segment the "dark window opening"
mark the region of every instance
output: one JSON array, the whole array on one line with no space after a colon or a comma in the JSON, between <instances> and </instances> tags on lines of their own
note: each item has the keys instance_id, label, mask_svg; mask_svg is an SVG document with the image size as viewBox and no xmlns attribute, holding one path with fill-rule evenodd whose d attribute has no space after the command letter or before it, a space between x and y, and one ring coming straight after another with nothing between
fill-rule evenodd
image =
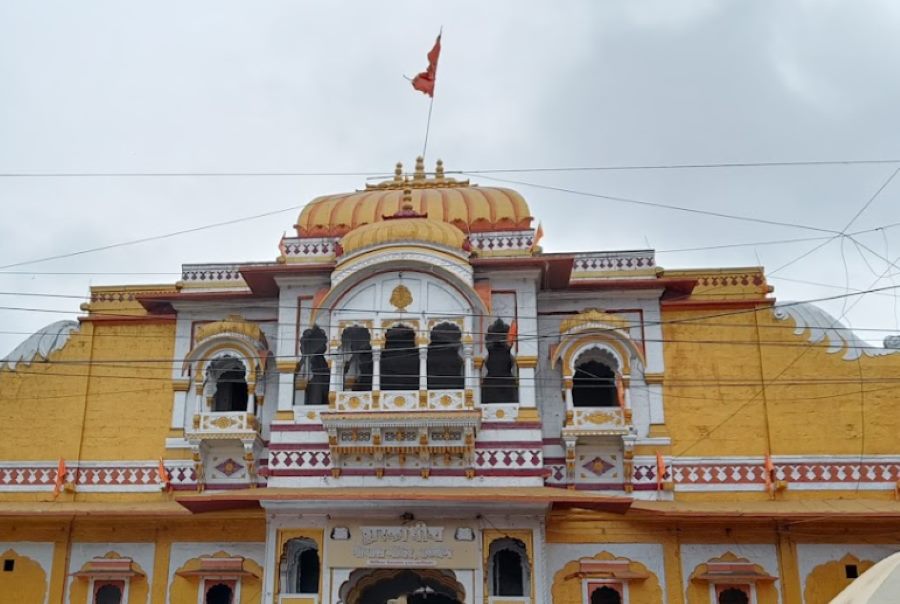
<instances>
[{"instance_id":1,"label":"dark window opening","mask_svg":"<svg viewBox=\"0 0 900 604\"><path fill-rule=\"evenodd\" d=\"M10 572L14 571L15 563L15 561L11 559L8 559L3 561L3 571L6 572Z\"/></svg>"},{"instance_id":2,"label":"dark window opening","mask_svg":"<svg viewBox=\"0 0 900 604\"><path fill-rule=\"evenodd\" d=\"M343 332L341 352L344 369L343 380L343 390L362 391L371 391L372 387L373 359L369 331L363 327L354 326L346 328Z\"/></svg>"},{"instance_id":3,"label":"dark window opening","mask_svg":"<svg viewBox=\"0 0 900 604\"><path fill-rule=\"evenodd\" d=\"M326 334L320 327L314 325L301 334L300 345L302 358L300 372L307 381L305 389L304 404L309 405L328 405L328 396L330 381L330 370L325 358L328 342Z\"/></svg>"},{"instance_id":4,"label":"dark window opening","mask_svg":"<svg viewBox=\"0 0 900 604\"><path fill-rule=\"evenodd\" d=\"M493 562L494 566L494 595L499 596L524 596L524 584L523 567L521 555L517 552L506 549L496 551Z\"/></svg>"},{"instance_id":5,"label":"dark window opening","mask_svg":"<svg viewBox=\"0 0 900 604\"><path fill-rule=\"evenodd\" d=\"M232 588L225 584L220 583L213 586L207 590L205 601L206 604L232 604L233 592Z\"/></svg>"},{"instance_id":6,"label":"dark window opening","mask_svg":"<svg viewBox=\"0 0 900 604\"><path fill-rule=\"evenodd\" d=\"M229 357L214 361L210 369L212 379L215 381L215 391L212 409L215 412L224 412L247 411L248 388L243 364L237 359Z\"/></svg>"},{"instance_id":7,"label":"dark window opening","mask_svg":"<svg viewBox=\"0 0 900 604\"><path fill-rule=\"evenodd\" d=\"M615 372L607 365L595 360L589 360L576 365L573 381L572 398L574 407L610 407L618 405L618 397Z\"/></svg>"},{"instance_id":8,"label":"dark window opening","mask_svg":"<svg viewBox=\"0 0 900 604\"><path fill-rule=\"evenodd\" d=\"M845 565L845 574L846 578L851 579L855 579L859 577L858 565L853 564Z\"/></svg>"},{"instance_id":9,"label":"dark window opening","mask_svg":"<svg viewBox=\"0 0 900 604\"><path fill-rule=\"evenodd\" d=\"M109 584L101 586L96 592L95 599L95 604L121 604L122 598L122 591L120 587L116 585Z\"/></svg>"},{"instance_id":10,"label":"dark window opening","mask_svg":"<svg viewBox=\"0 0 900 604\"><path fill-rule=\"evenodd\" d=\"M427 386L429 390L450 389L461 389L465 388L464 379L464 368L461 353L461 335L459 327L453 324L443 323L434 327L431 331L427 354Z\"/></svg>"},{"instance_id":11,"label":"dark window opening","mask_svg":"<svg viewBox=\"0 0 900 604\"><path fill-rule=\"evenodd\" d=\"M315 549L306 549L299 553L298 562L299 574L296 585L297 593L311 594L319 592L319 577L320 573L318 553Z\"/></svg>"},{"instance_id":12,"label":"dark window opening","mask_svg":"<svg viewBox=\"0 0 900 604\"><path fill-rule=\"evenodd\" d=\"M741 588L734 587L722 590L719 594L718 599L718 604L749 604L749 598L747 593Z\"/></svg>"},{"instance_id":13,"label":"dark window opening","mask_svg":"<svg viewBox=\"0 0 900 604\"><path fill-rule=\"evenodd\" d=\"M489 326L486 336L487 357L485 361L485 373L481 385L481 404L502 403L518 403L518 391L517 382L514 372L514 363L508 338L509 326L499 319Z\"/></svg>"},{"instance_id":14,"label":"dark window opening","mask_svg":"<svg viewBox=\"0 0 900 604\"><path fill-rule=\"evenodd\" d=\"M317 547L314 541L306 538L294 538L287 541L284 545L279 569L283 593L291 593L314 594L319 592L320 572L320 562Z\"/></svg>"},{"instance_id":15,"label":"dark window opening","mask_svg":"<svg viewBox=\"0 0 900 604\"><path fill-rule=\"evenodd\" d=\"M402 325L388 329L385 335L385 343L381 358L381 389L385 391L406 391L419 389L419 353L416 345L415 330Z\"/></svg>"},{"instance_id":16,"label":"dark window opening","mask_svg":"<svg viewBox=\"0 0 900 604\"><path fill-rule=\"evenodd\" d=\"M593 591L591 595L590 604L621 604L622 600L621 595L618 590L607 586L602 586Z\"/></svg>"}]
</instances>

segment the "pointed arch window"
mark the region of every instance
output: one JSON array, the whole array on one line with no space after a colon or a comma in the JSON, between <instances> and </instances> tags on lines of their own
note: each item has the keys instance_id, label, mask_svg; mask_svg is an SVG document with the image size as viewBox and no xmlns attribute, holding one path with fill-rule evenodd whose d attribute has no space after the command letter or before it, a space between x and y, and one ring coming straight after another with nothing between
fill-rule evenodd
<instances>
[{"instance_id":1,"label":"pointed arch window","mask_svg":"<svg viewBox=\"0 0 900 604\"><path fill-rule=\"evenodd\" d=\"M385 391L401 391L418 390L420 381L419 372L419 354L416 342L415 331L410 327L403 325L398 325L388 329L385 334L385 340L380 362L381 372L381 389Z\"/></svg>"},{"instance_id":2,"label":"pointed arch window","mask_svg":"<svg viewBox=\"0 0 900 604\"><path fill-rule=\"evenodd\" d=\"M489 577L492 596L524 596L530 593L530 566L525 545L519 539L503 538L492 542L489 549Z\"/></svg>"},{"instance_id":3,"label":"pointed arch window","mask_svg":"<svg viewBox=\"0 0 900 604\"><path fill-rule=\"evenodd\" d=\"M318 593L320 580L320 564L318 548L315 542L306 538L295 538L287 541L284 546L280 569L282 593L311 594Z\"/></svg>"},{"instance_id":4,"label":"pointed arch window","mask_svg":"<svg viewBox=\"0 0 900 604\"><path fill-rule=\"evenodd\" d=\"M343 390L362 391L372 391L373 359L370 331L364 327L352 326L343 330L341 341L341 350L343 365Z\"/></svg>"},{"instance_id":5,"label":"pointed arch window","mask_svg":"<svg viewBox=\"0 0 900 604\"><path fill-rule=\"evenodd\" d=\"M515 372L515 364L508 338L509 326L499 318L488 327L486 338L487 357L484 364L484 374L481 384L481 404L502 403L518 403L518 390Z\"/></svg>"},{"instance_id":6,"label":"pointed arch window","mask_svg":"<svg viewBox=\"0 0 900 604\"><path fill-rule=\"evenodd\" d=\"M328 396L330 376L330 371L325 356L327 350L328 340L324 331L318 325L314 325L310 328L303 331L300 339L301 359L297 379L305 380L304 393L304 405L328 405Z\"/></svg>"},{"instance_id":7,"label":"pointed arch window","mask_svg":"<svg viewBox=\"0 0 900 604\"><path fill-rule=\"evenodd\" d=\"M619 382L616 369L617 364L615 359L607 352L596 348L592 348L579 355L574 364L575 371L573 377L572 401L574 407L613 407L619 405Z\"/></svg>"},{"instance_id":8,"label":"pointed arch window","mask_svg":"<svg viewBox=\"0 0 900 604\"><path fill-rule=\"evenodd\" d=\"M464 367L462 355L461 332L457 325L450 323L442 323L435 326L431 331L427 354L427 386L429 390L450 389L456 389L460 390L464 388Z\"/></svg>"},{"instance_id":9,"label":"pointed arch window","mask_svg":"<svg viewBox=\"0 0 900 604\"><path fill-rule=\"evenodd\" d=\"M209 383L212 389L212 412L229 412L246 411L248 402L248 388L245 365L240 360L231 356L224 356L212 361L207 371Z\"/></svg>"}]
</instances>

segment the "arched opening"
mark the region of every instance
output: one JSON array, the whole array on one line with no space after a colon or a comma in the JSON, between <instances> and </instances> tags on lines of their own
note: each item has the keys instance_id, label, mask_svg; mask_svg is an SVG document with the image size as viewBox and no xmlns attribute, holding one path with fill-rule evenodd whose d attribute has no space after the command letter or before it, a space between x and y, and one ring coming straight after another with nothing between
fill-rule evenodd
<instances>
[{"instance_id":1,"label":"arched opening","mask_svg":"<svg viewBox=\"0 0 900 604\"><path fill-rule=\"evenodd\" d=\"M509 326L498 318L488 327L486 338L487 357L484 364L485 373L481 383L481 404L502 403L518 403L518 392L517 381L513 371L515 366L508 337Z\"/></svg>"},{"instance_id":2,"label":"arched opening","mask_svg":"<svg viewBox=\"0 0 900 604\"><path fill-rule=\"evenodd\" d=\"M429 390L450 389L460 390L464 388L464 370L461 345L461 332L457 325L449 323L441 323L431 330L427 354L427 386Z\"/></svg>"},{"instance_id":3,"label":"arched opening","mask_svg":"<svg viewBox=\"0 0 900 604\"><path fill-rule=\"evenodd\" d=\"M302 333L300 340L300 345L302 358L299 372L306 381L304 401L305 405L328 405L328 394L330 378L329 367L325 359L325 354L327 350L327 337L324 331L316 324Z\"/></svg>"},{"instance_id":4,"label":"arched opening","mask_svg":"<svg viewBox=\"0 0 900 604\"><path fill-rule=\"evenodd\" d=\"M223 583L219 583L212 586L206 591L205 604L233 604L233 590L230 586Z\"/></svg>"},{"instance_id":5,"label":"arched opening","mask_svg":"<svg viewBox=\"0 0 900 604\"><path fill-rule=\"evenodd\" d=\"M385 391L406 391L419 389L419 353L416 344L415 332L412 328L402 325L398 325L387 330L385 337L385 342L381 358L381 389Z\"/></svg>"},{"instance_id":6,"label":"arched opening","mask_svg":"<svg viewBox=\"0 0 900 604\"><path fill-rule=\"evenodd\" d=\"M620 592L614 588L609 586L602 586L591 592L590 604L622 604L622 598Z\"/></svg>"},{"instance_id":7,"label":"arched opening","mask_svg":"<svg viewBox=\"0 0 900 604\"><path fill-rule=\"evenodd\" d=\"M493 541L490 546L489 565L491 592L492 596L524 596L530 592L529 562L525 546L521 541L516 539L505 538Z\"/></svg>"},{"instance_id":8,"label":"arched opening","mask_svg":"<svg viewBox=\"0 0 900 604\"><path fill-rule=\"evenodd\" d=\"M730 587L720 591L718 595L718 604L749 604L749 598L745 590L739 587Z\"/></svg>"},{"instance_id":9,"label":"arched opening","mask_svg":"<svg viewBox=\"0 0 900 604\"><path fill-rule=\"evenodd\" d=\"M123 594L120 586L113 584L106 584L99 587L96 591L94 602L97 604L121 604Z\"/></svg>"},{"instance_id":10,"label":"arched opening","mask_svg":"<svg viewBox=\"0 0 900 604\"><path fill-rule=\"evenodd\" d=\"M383 569L372 576L360 581L357 588L349 593L347 599L342 600L348 604L387 603L402 602L406 604L461 604L464 600L464 594L458 582L451 576L444 574L451 571L435 571Z\"/></svg>"},{"instance_id":11,"label":"arched opening","mask_svg":"<svg viewBox=\"0 0 900 604\"><path fill-rule=\"evenodd\" d=\"M573 377L572 402L575 407L612 407L618 405L617 377L614 369L617 365L616 360L607 352L596 349L592 349L580 355L575 364L575 371Z\"/></svg>"},{"instance_id":12,"label":"arched opening","mask_svg":"<svg viewBox=\"0 0 900 604\"><path fill-rule=\"evenodd\" d=\"M304 538L295 538L287 541L284 546L280 567L281 583L281 592L288 594L294 593L305 594L313 594L318 593L320 580L320 564L317 546L314 541Z\"/></svg>"},{"instance_id":13,"label":"arched opening","mask_svg":"<svg viewBox=\"0 0 900 604\"><path fill-rule=\"evenodd\" d=\"M373 360L370 333L367 328L356 326L351 326L343 330L341 341L341 352L343 359L343 390L362 391L371 391L372 387Z\"/></svg>"},{"instance_id":14,"label":"arched opening","mask_svg":"<svg viewBox=\"0 0 900 604\"><path fill-rule=\"evenodd\" d=\"M213 382L215 390L213 395L212 412L238 412L247 410L248 396L248 387L246 379L246 371L242 362L236 358L228 356L217 359L212 362L208 371L209 379Z\"/></svg>"}]
</instances>

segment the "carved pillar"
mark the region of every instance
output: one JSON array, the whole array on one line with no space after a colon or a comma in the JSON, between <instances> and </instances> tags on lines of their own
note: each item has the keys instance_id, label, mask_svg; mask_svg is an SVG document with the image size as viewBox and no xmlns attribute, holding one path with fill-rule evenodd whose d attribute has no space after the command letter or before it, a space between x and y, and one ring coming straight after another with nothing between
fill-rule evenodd
<instances>
[{"instance_id":1,"label":"carved pillar","mask_svg":"<svg viewBox=\"0 0 900 604\"><path fill-rule=\"evenodd\" d=\"M381 367L380 367L382 348L381 349L382 343L379 341L372 341L372 358L373 362L372 375L372 395L373 407L377 409L380 407L380 397L381 385L380 381L381 375Z\"/></svg>"},{"instance_id":2,"label":"carved pillar","mask_svg":"<svg viewBox=\"0 0 900 604\"><path fill-rule=\"evenodd\" d=\"M331 340L329 351L331 359L330 388L329 386L330 393L336 393L342 389L343 374L344 360L341 354L340 343L338 340ZM328 399L331 400L331 394Z\"/></svg>"},{"instance_id":3,"label":"carved pillar","mask_svg":"<svg viewBox=\"0 0 900 604\"><path fill-rule=\"evenodd\" d=\"M251 381L248 385L248 389L247 408L246 410L249 415L255 415L256 409L256 383Z\"/></svg>"},{"instance_id":4,"label":"carved pillar","mask_svg":"<svg viewBox=\"0 0 900 604\"><path fill-rule=\"evenodd\" d=\"M477 379L475 373L473 357L474 355L474 349L471 336L466 336L463 347L464 369L464 378L465 396L466 406L474 405L473 397L477 387Z\"/></svg>"},{"instance_id":5,"label":"carved pillar","mask_svg":"<svg viewBox=\"0 0 900 604\"><path fill-rule=\"evenodd\" d=\"M566 436L564 440L566 455L565 454L566 464L566 484L568 489L574 489L576 480L576 449L577 437L571 436Z\"/></svg>"},{"instance_id":6,"label":"carved pillar","mask_svg":"<svg viewBox=\"0 0 900 604\"><path fill-rule=\"evenodd\" d=\"M420 407L425 408L427 407L427 391L428 387L427 364L427 357L428 351L427 342L424 343L420 340L418 340L419 362L419 401Z\"/></svg>"},{"instance_id":7,"label":"carved pillar","mask_svg":"<svg viewBox=\"0 0 900 604\"><path fill-rule=\"evenodd\" d=\"M563 394L567 415L566 425L572 425L572 422L570 418L574 416L574 408L572 388L573 388L573 378L569 376L563 376Z\"/></svg>"}]
</instances>

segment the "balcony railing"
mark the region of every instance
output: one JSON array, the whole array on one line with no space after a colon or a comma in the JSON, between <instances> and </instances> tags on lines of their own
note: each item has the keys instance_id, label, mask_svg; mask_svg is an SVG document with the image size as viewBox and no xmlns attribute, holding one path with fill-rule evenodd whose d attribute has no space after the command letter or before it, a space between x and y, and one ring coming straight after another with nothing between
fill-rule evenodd
<instances>
[{"instance_id":1,"label":"balcony railing","mask_svg":"<svg viewBox=\"0 0 900 604\"><path fill-rule=\"evenodd\" d=\"M194 415L192 428L186 431L188 436L201 439L254 438L259 434L259 422L254 414L245 411L241 412L210 412Z\"/></svg>"},{"instance_id":2,"label":"balcony railing","mask_svg":"<svg viewBox=\"0 0 900 604\"><path fill-rule=\"evenodd\" d=\"M629 421L626 410L620 407L579 407L568 411L565 429L583 432L590 432L600 434L623 434L628 432Z\"/></svg>"}]
</instances>

